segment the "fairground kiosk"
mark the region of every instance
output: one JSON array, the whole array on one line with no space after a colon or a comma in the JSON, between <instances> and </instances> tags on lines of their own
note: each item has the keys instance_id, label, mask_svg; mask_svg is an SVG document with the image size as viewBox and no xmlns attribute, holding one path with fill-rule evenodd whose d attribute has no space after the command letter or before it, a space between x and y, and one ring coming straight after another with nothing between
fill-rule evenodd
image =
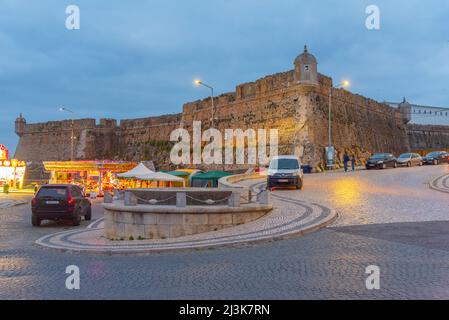
<instances>
[{"instance_id":1,"label":"fairground kiosk","mask_svg":"<svg viewBox=\"0 0 449 320\"><path fill-rule=\"evenodd\" d=\"M61 183L78 184L85 188L86 192L102 195L105 190L119 189L124 187L120 185L120 181L117 177L117 174L129 171L136 166L136 163L131 162L96 160L91 161L64 161L44 162L44 166L46 171L50 172L50 178L49 183Z\"/></svg>"},{"instance_id":2,"label":"fairground kiosk","mask_svg":"<svg viewBox=\"0 0 449 320\"><path fill-rule=\"evenodd\" d=\"M23 183L26 169L26 165L24 161L20 161L16 159L9 159L9 153L4 145L0 145L0 190L3 190L3 187L7 185L9 190L19 189L23 189Z\"/></svg>"}]
</instances>

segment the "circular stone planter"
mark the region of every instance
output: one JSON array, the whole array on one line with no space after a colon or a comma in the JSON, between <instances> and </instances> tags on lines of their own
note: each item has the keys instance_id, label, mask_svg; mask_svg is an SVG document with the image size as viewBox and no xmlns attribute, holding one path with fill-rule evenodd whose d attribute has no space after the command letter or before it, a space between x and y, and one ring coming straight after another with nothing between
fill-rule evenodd
<instances>
[{"instance_id":1,"label":"circular stone planter","mask_svg":"<svg viewBox=\"0 0 449 320\"><path fill-rule=\"evenodd\" d=\"M105 235L108 239L127 240L131 238L136 239L161 239L172 238L218 230L229 227L246 223L260 218L272 210L272 205L250 204L243 206L233 207L217 205L215 206L191 206L181 207L162 205L145 205L125 206L123 201L118 200L111 203L104 203L105 229Z\"/></svg>"}]
</instances>

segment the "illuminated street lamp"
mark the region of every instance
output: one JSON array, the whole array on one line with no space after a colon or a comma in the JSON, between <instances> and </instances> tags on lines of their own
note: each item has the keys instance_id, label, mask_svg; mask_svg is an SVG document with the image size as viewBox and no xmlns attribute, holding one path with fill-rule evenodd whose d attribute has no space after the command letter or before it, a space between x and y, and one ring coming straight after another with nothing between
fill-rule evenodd
<instances>
[{"instance_id":1,"label":"illuminated street lamp","mask_svg":"<svg viewBox=\"0 0 449 320\"><path fill-rule=\"evenodd\" d=\"M196 79L195 81L194 79L194 84L198 86L202 85L203 86L209 88L211 92L211 127L214 127L214 108L215 110L214 103L214 91L213 87L205 83L198 79Z\"/></svg>"},{"instance_id":2,"label":"illuminated street lamp","mask_svg":"<svg viewBox=\"0 0 449 320\"><path fill-rule=\"evenodd\" d=\"M59 111L63 112L67 112L71 114L72 115L71 122L71 161L74 161L74 138L75 140L74 133L74 115L75 113L71 110L67 108L63 107L61 107L60 106Z\"/></svg>"},{"instance_id":3,"label":"illuminated street lamp","mask_svg":"<svg viewBox=\"0 0 449 320\"><path fill-rule=\"evenodd\" d=\"M343 80L336 86L332 86L330 87L329 98L329 102L328 129L328 149L332 148L332 129L331 125L332 105L332 97L333 89L336 88L346 88L350 86L350 82L347 80ZM327 167L332 167L335 163L329 164L328 162ZM331 157L327 157L328 159Z\"/></svg>"}]
</instances>

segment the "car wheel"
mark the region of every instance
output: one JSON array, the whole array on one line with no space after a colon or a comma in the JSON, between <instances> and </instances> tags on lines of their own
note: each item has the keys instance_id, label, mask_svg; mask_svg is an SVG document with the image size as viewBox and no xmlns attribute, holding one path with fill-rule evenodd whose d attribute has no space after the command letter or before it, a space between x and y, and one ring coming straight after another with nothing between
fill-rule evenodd
<instances>
[{"instance_id":1,"label":"car wheel","mask_svg":"<svg viewBox=\"0 0 449 320\"><path fill-rule=\"evenodd\" d=\"M90 221L92 217L92 211L90 206L87 210L87 211L84 217L86 221Z\"/></svg>"},{"instance_id":2,"label":"car wheel","mask_svg":"<svg viewBox=\"0 0 449 320\"><path fill-rule=\"evenodd\" d=\"M393 168L397 168L397 162L394 162L393 164Z\"/></svg>"},{"instance_id":3,"label":"car wheel","mask_svg":"<svg viewBox=\"0 0 449 320\"><path fill-rule=\"evenodd\" d=\"M73 225L75 226L79 226L81 223L81 215L77 215L73 220Z\"/></svg>"},{"instance_id":4,"label":"car wheel","mask_svg":"<svg viewBox=\"0 0 449 320\"><path fill-rule=\"evenodd\" d=\"M434 165L438 165L439 163L437 159L436 158L433 162Z\"/></svg>"},{"instance_id":5,"label":"car wheel","mask_svg":"<svg viewBox=\"0 0 449 320\"><path fill-rule=\"evenodd\" d=\"M32 226L40 226L41 224L41 219L38 218L34 216L32 216Z\"/></svg>"},{"instance_id":6,"label":"car wheel","mask_svg":"<svg viewBox=\"0 0 449 320\"><path fill-rule=\"evenodd\" d=\"M296 189L302 190L303 188L303 184L302 180L299 180L298 184L296 185Z\"/></svg>"}]
</instances>

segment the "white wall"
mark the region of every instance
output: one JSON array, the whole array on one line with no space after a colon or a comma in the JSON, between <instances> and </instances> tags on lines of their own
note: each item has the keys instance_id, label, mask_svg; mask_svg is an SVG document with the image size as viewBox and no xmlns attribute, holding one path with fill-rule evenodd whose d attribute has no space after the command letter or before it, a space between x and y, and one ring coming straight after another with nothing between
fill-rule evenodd
<instances>
[{"instance_id":1,"label":"white wall","mask_svg":"<svg viewBox=\"0 0 449 320\"><path fill-rule=\"evenodd\" d=\"M412 109L411 110L411 122L409 122L413 124L434 125L444 125L449 126L449 108L441 108L437 107L425 106L411 104ZM388 102L387 104L393 107L397 108L400 103L392 103Z\"/></svg>"}]
</instances>

